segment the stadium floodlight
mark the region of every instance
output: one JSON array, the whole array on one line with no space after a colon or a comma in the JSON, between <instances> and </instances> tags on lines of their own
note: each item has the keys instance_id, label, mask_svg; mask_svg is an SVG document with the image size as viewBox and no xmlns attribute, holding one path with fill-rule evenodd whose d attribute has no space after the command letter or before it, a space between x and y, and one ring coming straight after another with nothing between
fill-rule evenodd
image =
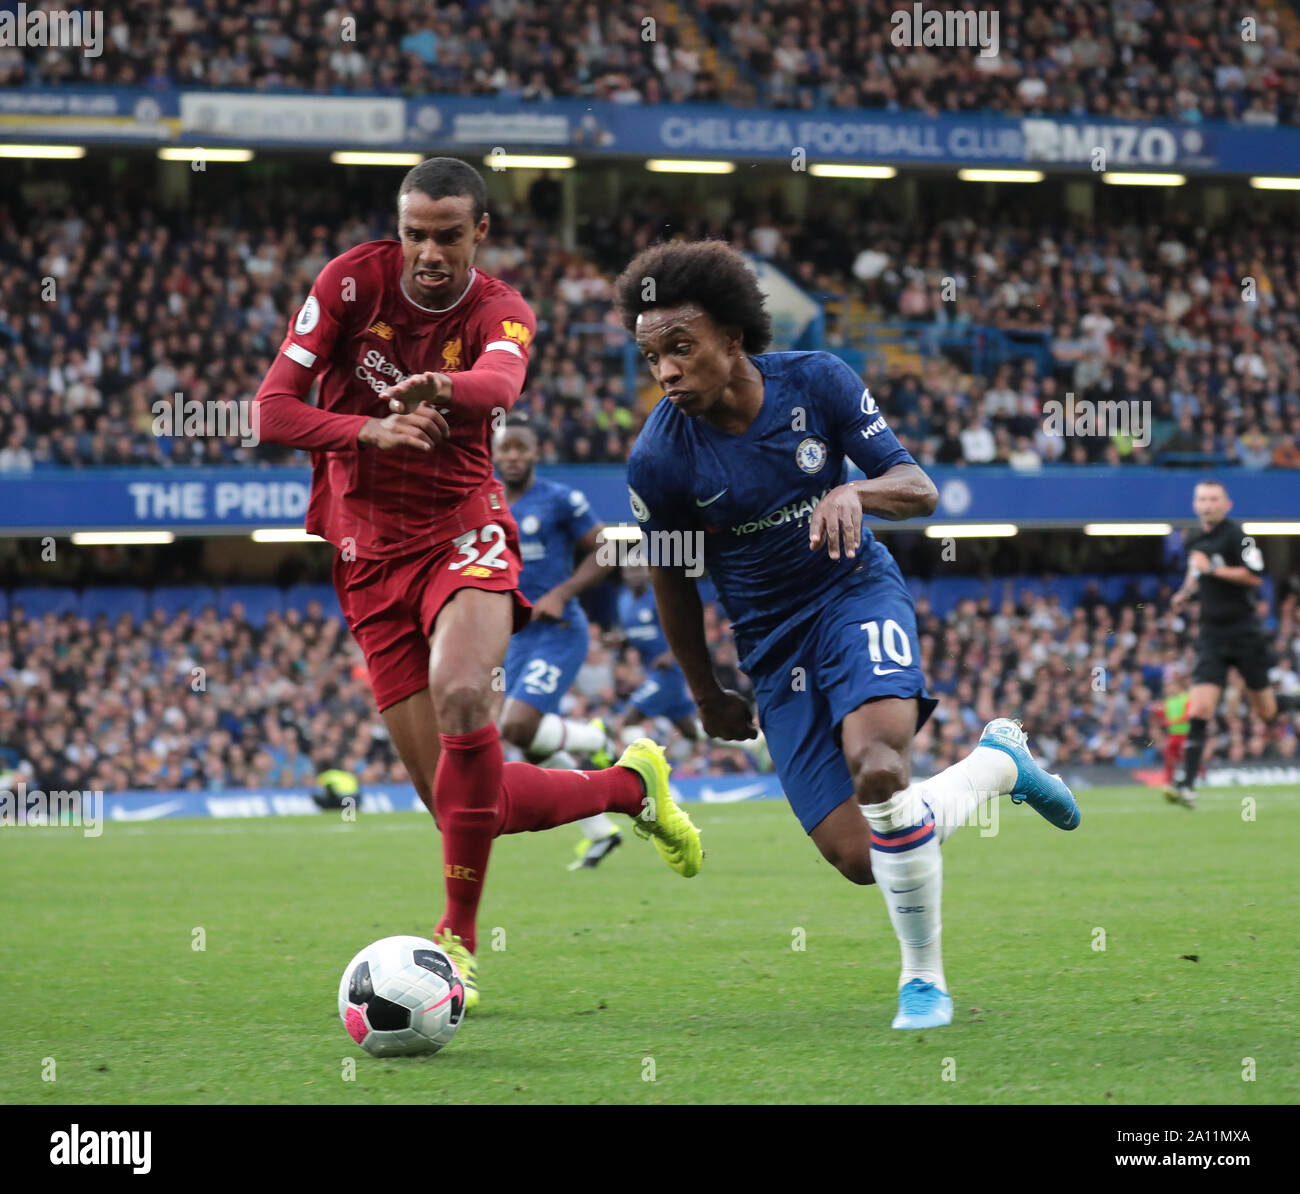
<instances>
[{"instance_id":1,"label":"stadium floodlight","mask_svg":"<svg viewBox=\"0 0 1300 1194\"><path fill-rule=\"evenodd\" d=\"M251 537L254 542L263 543L292 543L325 542L322 538L299 528L263 528L252 531Z\"/></svg>"},{"instance_id":2,"label":"stadium floodlight","mask_svg":"<svg viewBox=\"0 0 1300 1194\"><path fill-rule=\"evenodd\" d=\"M1017 524L971 524L933 524L925 527L925 535L930 538L979 538L1012 537L1019 533Z\"/></svg>"},{"instance_id":3,"label":"stadium floodlight","mask_svg":"<svg viewBox=\"0 0 1300 1194\"><path fill-rule=\"evenodd\" d=\"M1249 180L1250 185L1257 189L1280 190L1300 190L1300 177L1256 176L1252 176Z\"/></svg>"},{"instance_id":4,"label":"stadium floodlight","mask_svg":"<svg viewBox=\"0 0 1300 1194\"><path fill-rule=\"evenodd\" d=\"M654 172L673 173L726 174L733 173L736 167L734 162L728 161L683 160L671 159L650 159L645 162L647 170Z\"/></svg>"},{"instance_id":5,"label":"stadium floodlight","mask_svg":"<svg viewBox=\"0 0 1300 1194\"><path fill-rule=\"evenodd\" d=\"M959 180L969 182L981 182L994 183L998 182L1017 183L1041 183L1045 176L1042 171L1028 170L967 168L958 170L957 175Z\"/></svg>"},{"instance_id":6,"label":"stadium floodlight","mask_svg":"<svg viewBox=\"0 0 1300 1194\"><path fill-rule=\"evenodd\" d=\"M46 144L0 144L0 158L61 159L82 159L86 154L85 146Z\"/></svg>"},{"instance_id":7,"label":"stadium floodlight","mask_svg":"<svg viewBox=\"0 0 1300 1194\"><path fill-rule=\"evenodd\" d=\"M163 161L182 162L227 162L238 163L251 161L254 157L254 151L250 149L234 148L165 147L158 150L158 158Z\"/></svg>"},{"instance_id":8,"label":"stadium floodlight","mask_svg":"<svg viewBox=\"0 0 1300 1194\"><path fill-rule=\"evenodd\" d=\"M424 158L423 154L408 152L335 151L329 156L332 164L350 166L373 166L412 167L419 164Z\"/></svg>"},{"instance_id":9,"label":"stadium floodlight","mask_svg":"<svg viewBox=\"0 0 1300 1194\"><path fill-rule=\"evenodd\" d=\"M1171 173L1107 172L1101 175L1102 182L1111 185L1156 186L1183 186L1186 182L1186 175Z\"/></svg>"},{"instance_id":10,"label":"stadium floodlight","mask_svg":"<svg viewBox=\"0 0 1300 1194\"><path fill-rule=\"evenodd\" d=\"M1242 524L1243 533L1254 536L1269 535L1300 535L1300 522L1270 521L1258 521L1256 522L1246 522Z\"/></svg>"},{"instance_id":11,"label":"stadium floodlight","mask_svg":"<svg viewBox=\"0 0 1300 1194\"><path fill-rule=\"evenodd\" d=\"M871 165L834 164L815 163L809 166L809 173L819 177L879 179L891 179L897 176L897 170L894 166Z\"/></svg>"},{"instance_id":12,"label":"stadium floodlight","mask_svg":"<svg viewBox=\"0 0 1300 1194\"><path fill-rule=\"evenodd\" d=\"M70 538L75 546L125 546L148 545L166 545L175 542L174 532L159 530L120 530L114 531L74 532Z\"/></svg>"},{"instance_id":13,"label":"stadium floodlight","mask_svg":"<svg viewBox=\"0 0 1300 1194\"><path fill-rule=\"evenodd\" d=\"M492 153L484 157L484 164L495 169L572 169L576 164L576 158L566 155L551 155Z\"/></svg>"},{"instance_id":14,"label":"stadium floodlight","mask_svg":"<svg viewBox=\"0 0 1300 1194\"><path fill-rule=\"evenodd\" d=\"M607 525L603 528L601 533L606 540L615 540L638 541L642 536L642 532L639 527L618 525L611 526Z\"/></svg>"},{"instance_id":15,"label":"stadium floodlight","mask_svg":"<svg viewBox=\"0 0 1300 1194\"><path fill-rule=\"evenodd\" d=\"M1098 523L1086 524L1083 528L1085 535L1102 537L1117 536L1167 536L1172 533L1173 527L1166 523L1151 522L1153 523Z\"/></svg>"}]
</instances>

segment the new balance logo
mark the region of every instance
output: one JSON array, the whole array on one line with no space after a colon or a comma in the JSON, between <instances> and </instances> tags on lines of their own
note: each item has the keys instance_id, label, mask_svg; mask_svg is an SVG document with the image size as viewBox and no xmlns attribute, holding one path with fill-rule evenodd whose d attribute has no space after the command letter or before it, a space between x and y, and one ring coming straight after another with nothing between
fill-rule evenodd
<instances>
[{"instance_id":1,"label":"new balance logo","mask_svg":"<svg viewBox=\"0 0 1300 1194\"><path fill-rule=\"evenodd\" d=\"M373 333L386 340L390 340L394 338L395 332L391 326L382 321L378 321L367 329L369 333Z\"/></svg>"}]
</instances>

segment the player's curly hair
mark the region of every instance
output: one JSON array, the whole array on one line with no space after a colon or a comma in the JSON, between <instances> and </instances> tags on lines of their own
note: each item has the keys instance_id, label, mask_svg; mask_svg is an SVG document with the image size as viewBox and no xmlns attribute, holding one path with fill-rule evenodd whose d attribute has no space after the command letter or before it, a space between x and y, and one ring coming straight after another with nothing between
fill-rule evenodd
<instances>
[{"instance_id":1,"label":"player's curly hair","mask_svg":"<svg viewBox=\"0 0 1300 1194\"><path fill-rule=\"evenodd\" d=\"M771 342L771 319L756 277L744 258L725 241L713 239L693 242L675 241L653 246L639 253L619 276L615 285L616 304L621 320L630 334L634 334L636 319L646 309L695 303L720 324L740 326L744 350L750 354L763 353Z\"/></svg>"},{"instance_id":2,"label":"player's curly hair","mask_svg":"<svg viewBox=\"0 0 1300 1194\"><path fill-rule=\"evenodd\" d=\"M487 190L482 177L474 167L459 159L448 157L433 157L420 162L405 175L399 189L398 198L411 191L419 191L434 200L447 197L467 196L471 198L474 211L473 220L476 225L487 208Z\"/></svg>"}]
</instances>

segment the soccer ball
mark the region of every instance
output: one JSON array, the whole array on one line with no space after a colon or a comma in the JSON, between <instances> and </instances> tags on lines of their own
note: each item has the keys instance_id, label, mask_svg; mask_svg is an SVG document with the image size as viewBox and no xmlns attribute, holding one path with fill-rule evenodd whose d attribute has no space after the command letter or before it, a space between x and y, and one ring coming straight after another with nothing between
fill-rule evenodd
<instances>
[{"instance_id":1,"label":"soccer ball","mask_svg":"<svg viewBox=\"0 0 1300 1194\"><path fill-rule=\"evenodd\" d=\"M339 1014L348 1033L364 1050L376 1057L436 1053L450 1042L463 1019L465 999L461 975L448 955L430 940L414 936L394 936L379 940L359 952L345 968L338 991Z\"/></svg>"}]
</instances>

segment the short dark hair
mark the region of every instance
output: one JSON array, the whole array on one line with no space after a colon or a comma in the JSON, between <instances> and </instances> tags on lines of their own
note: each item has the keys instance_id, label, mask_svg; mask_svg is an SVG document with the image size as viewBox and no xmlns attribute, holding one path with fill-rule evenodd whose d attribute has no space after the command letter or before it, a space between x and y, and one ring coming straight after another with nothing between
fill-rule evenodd
<instances>
[{"instance_id":1,"label":"short dark hair","mask_svg":"<svg viewBox=\"0 0 1300 1194\"><path fill-rule=\"evenodd\" d=\"M524 431L530 433L536 443L540 446L542 437L532 418L522 412L510 412L497 430L494 436L502 436L515 431Z\"/></svg>"},{"instance_id":2,"label":"short dark hair","mask_svg":"<svg viewBox=\"0 0 1300 1194\"><path fill-rule=\"evenodd\" d=\"M1207 486L1218 487L1226 497L1228 492L1225 484L1221 481L1215 478L1206 478L1196 482L1196 487Z\"/></svg>"},{"instance_id":3,"label":"short dark hair","mask_svg":"<svg viewBox=\"0 0 1300 1194\"><path fill-rule=\"evenodd\" d=\"M474 213L473 221L476 225L487 208L487 191L482 177L476 169L462 160L448 157L433 157L420 162L405 175L398 192L398 198L412 191L418 191L433 199L462 196L470 196Z\"/></svg>"},{"instance_id":4,"label":"short dark hair","mask_svg":"<svg viewBox=\"0 0 1300 1194\"><path fill-rule=\"evenodd\" d=\"M511 412L505 420L502 430L508 431L521 429L531 432L536 438L539 432L532 419L528 414L521 412Z\"/></svg>"},{"instance_id":5,"label":"short dark hair","mask_svg":"<svg viewBox=\"0 0 1300 1194\"><path fill-rule=\"evenodd\" d=\"M614 288L620 317L629 334L635 334L636 319L643 311L657 307L667 308L689 303L697 304L720 325L738 325L742 331L743 348L750 354L765 352L771 341L771 320L755 275L743 257L724 241L713 239L693 242L674 241L650 247L637 255L618 278ZM645 298L647 280L653 282L652 298Z\"/></svg>"}]
</instances>

